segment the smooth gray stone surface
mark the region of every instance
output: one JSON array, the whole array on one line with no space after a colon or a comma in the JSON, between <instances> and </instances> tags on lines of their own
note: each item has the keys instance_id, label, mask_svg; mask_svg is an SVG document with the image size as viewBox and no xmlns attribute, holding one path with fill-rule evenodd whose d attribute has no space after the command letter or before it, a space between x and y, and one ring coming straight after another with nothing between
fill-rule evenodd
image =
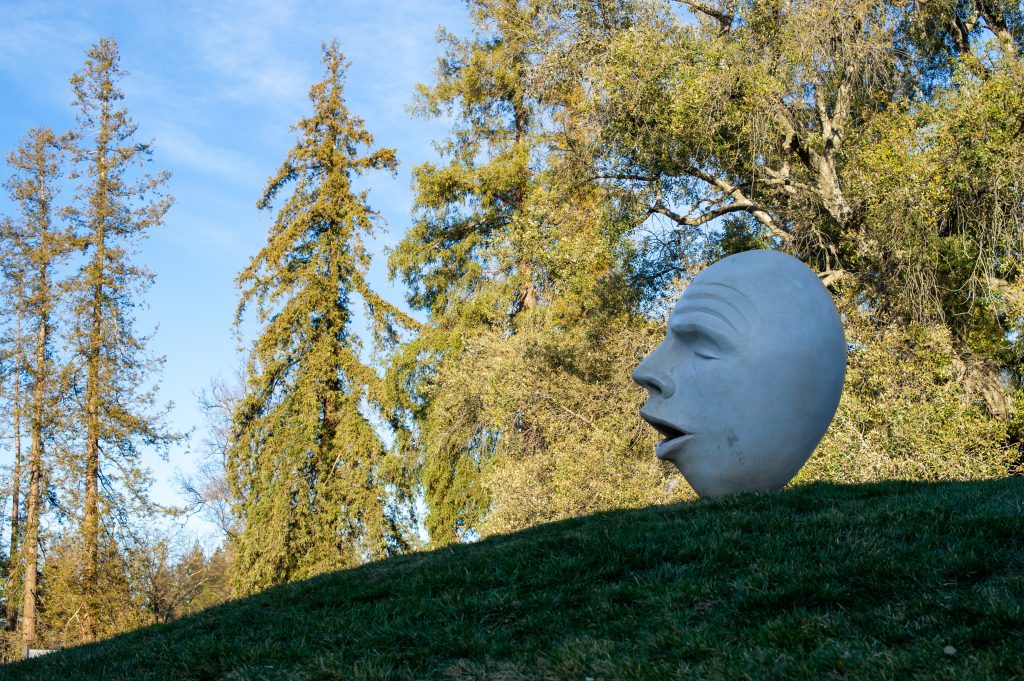
<instances>
[{"instance_id":1,"label":"smooth gray stone surface","mask_svg":"<svg viewBox=\"0 0 1024 681\"><path fill-rule=\"evenodd\" d=\"M698 274L679 300L670 316L666 338L634 371L631 378L648 390L649 397L639 414L666 437L656 447L657 457L672 461L699 496L712 497L741 492L778 490L797 474L823 436L837 409L845 377L846 344L840 318L830 294L811 270L795 258L777 251L758 250L736 254L718 261Z\"/></svg>"}]
</instances>

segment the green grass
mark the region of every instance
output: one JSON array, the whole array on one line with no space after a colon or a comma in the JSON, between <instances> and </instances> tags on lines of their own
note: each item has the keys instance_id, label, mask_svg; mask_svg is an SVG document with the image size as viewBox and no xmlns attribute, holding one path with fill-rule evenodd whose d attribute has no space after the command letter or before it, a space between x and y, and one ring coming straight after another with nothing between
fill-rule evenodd
<instances>
[{"instance_id":1,"label":"green grass","mask_svg":"<svg viewBox=\"0 0 1024 681\"><path fill-rule=\"evenodd\" d=\"M503 679L806 679L835 678L1024 679L1024 478L973 483L892 483L860 486L810 485L780 493L607 513L547 525L478 543L397 558L274 589L170 624L144 629L107 641L0 668L0 679Z\"/></svg>"}]
</instances>

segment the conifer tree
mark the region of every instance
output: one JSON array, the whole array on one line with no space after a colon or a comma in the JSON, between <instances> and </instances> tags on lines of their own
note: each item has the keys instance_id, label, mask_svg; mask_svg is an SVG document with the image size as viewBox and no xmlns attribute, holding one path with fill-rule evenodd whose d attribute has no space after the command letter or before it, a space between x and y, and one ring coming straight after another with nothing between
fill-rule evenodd
<instances>
[{"instance_id":1,"label":"conifer tree","mask_svg":"<svg viewBox=\"0 0 1024 681\"><path fill-rule=\"evenodd\" d=\"M22 492L23 462L21 437L23 404L22 387L22 377L24 365L24 338L22 333L21 314L15 310L15 325L12 335L4 339L10 350L4 353L9 357L9 373L11 385L10 413L12 436L11 511L9 527L9 549L6 570L6 600L4 629L8 632L16 632L19 612L17 597L20 592L21 544L22 534ZM10 260L5 258L4 271L6 292L13 302L20 299L20 278L16 272L9 269ZM10 223L5 223L5 229L9 228Z\"/></svg>"},{"instance_id":2,"label":"conifer tree","mask_svg":"<svg viewBox=\"0 0 1024 681\"><path fill-rule=\"evenodd\" d=\"M30 131L7 161L15 173L5 185L20 209L20 219L8 223L3 231L6 265L17 280L15 287L19 332L24 322L30 326L30 340L26 339L27 358L29 432L31 437L26 523L24 530L23 600L21 625L23 651L34 644L36 637L38 593L37 573L43 476L47 458L47 444L52 440L56 422L52 406L57 387L52 348L54 316L61 286L54 272L66 263L71 248L71 235L67 227L56 221L57 182L62 173L64 143L49 128L37 128ZM19 530L12 519L12 555Z\"/></svg>"},{"instance_id":3,"label":"conifer tree","mask_svg":"<svg viewBox=\"0 0 1024 681\"><path fill-rule=\"evenodd\" d=\"M176 438L163 425L162 414L154 410L156 396L152 384L162 361L146 353L148 339L135 331L133 311L154 276L131 260L131 255L150 230L160 225L173 200L161 191L170 174L163 172L153 175L132 173L132 168L146 163L151 155L150 145L135 141L136 126L122 103L124 96L118 84L125 74L120 67L118 48L114 41L104 37L87 51L85 65L71 80L79 117L73 150L84 180L76 196L73 218L79 230L79 245L86 260L75 281L75 322L72 339L84 369L82 417L84 434L83 583L85 598L86 639L93 638L99 607L97 590L102 524L113 515L113 509L130 505L141 511L148 507L148 476L138 462L142 446L162 447ZM103 459L115 464L104 469Z\"/></svg>"},{"instance_id":4,"label":"conifer tree","mask_svg":"<svg viewBox=\"0 0 1024 681\"><path fill-rule=\"evenodd\" d=\"M502 287L487 309L479 309L475 317L486 317L488 323L506 326L520 311L534 307L539 302L534 260L530 256L530 225L526 202L534 179L530 164L531 154L537 150L537 120L539 115L536 91L530 79L536 29L531 18L537 13L518 0L475 0L469 4L477 34L471 39L461 39L443 30L438 39L446 48L437 68L438 82L432 87L420 86L415 111L424 117L455 116L453 135L438 148L449 160L445 166L427 163L415 169L416 221L389 263L414 289L410 302L437 315L444 314L454 326L466 306L481 306L480 292L491 283Z\"/></svg>"},{"instance_id":5,"label":"conifer tree","mask_svg":"<svg viewBox=\"0 0 1024 681\"><path fill-rule=\"evenodd\" d=\"M326 77L309 90L314 112L297 123L298 140L266 187L257 207L269 211L276 197L292 184L292 191L277 213L266 243L236 279L241 290L236 325L251 306L261 326L248 360L245 394L236 408L227 464L228 479L238 502L242 528L236 540L235 590L245 593L385 555L400 549L404 539L389 511L381 470L385 448L363 410L379 394L377 373L360 359L361 344L355 333L354 301L361 299L377 343L388 343L409 319L370 288L365 278L370 260L363 239L373 233L377 215L367 204L367 192L353 189L353 180L370 170L396 171L395 150L376 147L362 120L348 112L343 97L346 63L337 43L322 46Z\"/></svg>"},{"instance_id":6,"label":"conifer tree","mask_svg":"<svg viewBox=\"0 0 1024 681\"><path fill-rule=\"evenodd\" d=\"M606 32L625 13L602 6L593 19L585 2L566 7L528 0L475 0L469 4L474 33L468 40L442 34L447 49L439 61L436 84L420 89L418 112L427 116L450 115L454 124L449 139L438 147L444 159L415 169L416 222L390 258L391 270L412 287L411 304L430 314L424 329L392 361L393 383L407 394L392 420L405 426L398 441L411 469L417 470L428 509L425 525L434 544L518 529L531 524L603 509L663 501L663 471L646 450L647 441L630 416L640 395L624 380L651 337L628 276L631 247L625 233L634 226L618 217L613 201L575 157L592 152L594 132L579 124L579 107L589 101L572 49L575 30L561 30L561 15L574 13L600 24Z\"/></svg>"},{"instance_id":7,"label":"conifer tree","mask_svg":"<svg viewBox=\"0 0 1024 681\"><path fill-rule=\"evenodd\" d=\"M469 4L476 35L464 40L442 30L438 39L447 49L438 62L436 85L419 87L416 111L425 117L454 116L454 129L448 140L439 146L447 164L425 163L413 171L416 196L414 224L389 259L390 270L411 287L410 305L430 312L430 325L403 353L410 357L430 357L433 363L398 358L396 366L417 395L408 406L416 415L417 442L404 443L407 450L423 452L421 476L428 506L427 528L434 542L448 542L467 529L487 510L487 497L479 482L479 468L495 445L496 433L482 426L482 400L464 399L435 411L424 403L424 375L442 371L445 359L457 365L467 339L487 329L512 334L540 299L538 253L542 248L540 235L527 202L536 182L529 162L538 145L539 104L531 80L531 45L536 39L536 3L513 0L475 0Z\"/></svg>"}]
</instances>

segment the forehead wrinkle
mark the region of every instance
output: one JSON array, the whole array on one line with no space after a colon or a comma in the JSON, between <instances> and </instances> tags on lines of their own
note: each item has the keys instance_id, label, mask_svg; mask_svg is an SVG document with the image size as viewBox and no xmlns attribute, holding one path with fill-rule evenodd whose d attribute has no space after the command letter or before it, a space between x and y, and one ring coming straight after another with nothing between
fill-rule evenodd
<instances>
[{"instance_id":1,"label":"forehead wrinkle","mask_svg":"<svg viewBox=\"0 0 1024 681\"><path fill-rule=\"evenodd\" d=\"M678 301L675 312L682 313L688 311L703 312L720 320L730 327L734 333L741 334L739 324L745 327L750 325L750 318L744 308L743 302L750 304L750 299L744 294L731 286L710 281L706 284L702 282L697 286L689 288ZM710 287L718 285L719 290Z\"/></svg>"},{"instance_id":2,"label":"forehead wrinkle","mask_svg":"<svg viewBox=\"0 0 1024 681\"><path fill-rule=\"evenodd\" d=\"M713 317L721 321L725 324L736 334L740 334L740 331L730 318L721 310L709 305L698 304L682 304L677 307L672 316L677 320L674 322L670 320L669 326L690 323L689 316L695 313L702 313ZM686 314L685 318L679 317Z\"/></svg>"},{"instance_id":3,"label":"forehead wrinkle","mask_svg":"<svg viewBox=\"0 0 1024 681\"><path fill-rule=\"evenodd\" d=\"M717 315L728 314L735 317L744 324L750 324L749 316L736 305L727 299L712 292L695 291L691 294L682 296L677 306L682 309L689 309L696 307L711 309L717 311Z\"/></svg>"},{"instance_id":4,"label":"forehead wrinkle","mask_svg":"<svg viewBox=\"0 0 1024 681\"><path fill-rule=\"evenodd\" d=\"M692 288L691 296L708 297L731 307L747 321L747 316L741 308L752 315L756 314L757 307L746 293L737 287L723 282L713 281L699 282L698 286Z\"/></svg>"}]
</instances>

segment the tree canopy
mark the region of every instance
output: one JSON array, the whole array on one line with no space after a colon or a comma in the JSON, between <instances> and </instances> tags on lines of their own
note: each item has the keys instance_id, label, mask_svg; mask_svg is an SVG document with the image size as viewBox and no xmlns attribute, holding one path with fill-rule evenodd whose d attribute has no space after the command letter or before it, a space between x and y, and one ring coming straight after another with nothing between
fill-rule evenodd
<instances>
[{"instance_id":1,"label":"tree canopy","mask_svg":"<svg viewBox=\"0 0 1024 681\"><path fill-rule=\"evenodd\" d=\"M391 257L392 268L411 288L409 302L430 314L424 330L395 364L410 396L408 448L420 467L432 539L441 542L492 528L513 529L565 514L656 500L657 476L642 464L648 445L641 434L622 444L636 419L604 417L609 404L628 415L639 398L621 378L659 332L658 316L703 265L739 249L782 248L810 264L848 312L853 371L884 372L906 343L925 343L929 351L880 384L852 380L832 438L820 449L818 470L881 477L897 475L988 475L1007 470L1016 424L1022 313L1019 256L1024 236L1021 58L1020 10L1009 3L914 4L883 2L544 2L480 0L469 3L475 34L466 40L443 34L436 83L419 89L419 113L454 117L451 137L438 148L447 162L417 168L415 223ZM918 462L878 467L868 460L881 455L864 432L888 432L887 446ZM940 456L925 444L965 427L981 439L953 437ZM936 399L951 416L926 418L915 410ZM879 418L869 418L859 405L881 401ZM626 471L619 477L605 469L618 460ZM603 483L622 493L594 494Z\"/></svg>"}]
</instances>

